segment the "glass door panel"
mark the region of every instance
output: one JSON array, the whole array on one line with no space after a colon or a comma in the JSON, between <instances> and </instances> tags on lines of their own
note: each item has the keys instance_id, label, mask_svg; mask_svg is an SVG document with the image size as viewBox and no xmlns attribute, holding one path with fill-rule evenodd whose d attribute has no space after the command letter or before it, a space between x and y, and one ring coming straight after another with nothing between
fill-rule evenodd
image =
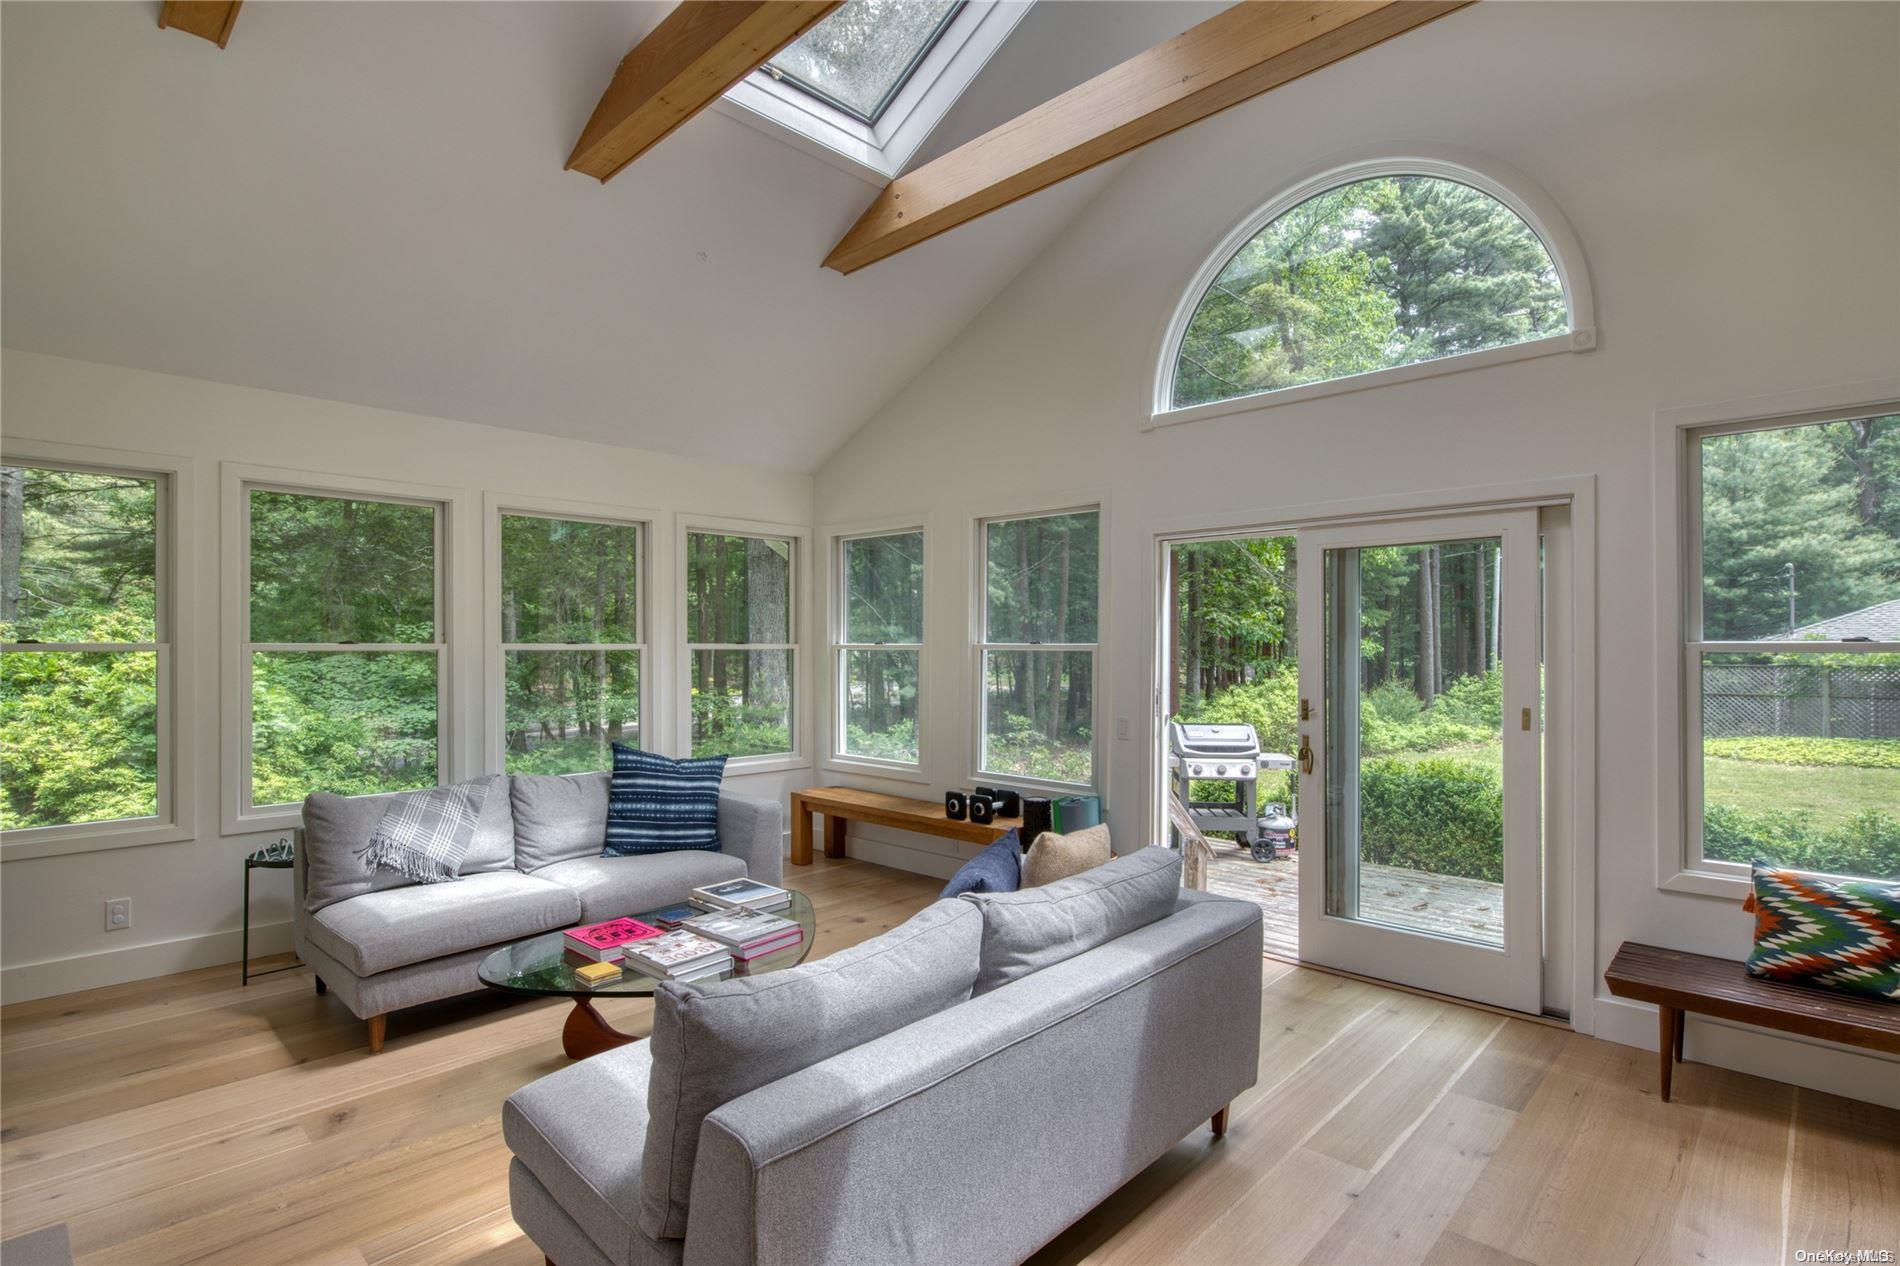
<instances>
[{"instance_id":1,"label":"glass door panel","mask_svg":"<svg viewBox=\"0 0 1900 1266\"><path fill-rule=\"evenodd\" d=\"M1502 679L1493 609L1502 563L1502 539L1486 538L1329 550L1326 554L1326 787L1328 858L1326 910L1331 915L1500 947L1503 943L1504 821Z\"/></svg>"},{"instance_id":2,"label":"glass door panel","mask_svg":"<svg viewBox=\"0 0 1900 1266\"><path fill-rule=\"evenodd\" d=\"M1299 551L1318 565L1302 568L1300 611L1322 634L1303 641L1301 656L1302 804L1319 807L1301 822L1301 954L1311 961L1534 1013L1541 1001L1539 565L1536 513L1526 510L1420 519L1361 528L1325 528L1300 534Z\"/></svg>"}]
</instances>

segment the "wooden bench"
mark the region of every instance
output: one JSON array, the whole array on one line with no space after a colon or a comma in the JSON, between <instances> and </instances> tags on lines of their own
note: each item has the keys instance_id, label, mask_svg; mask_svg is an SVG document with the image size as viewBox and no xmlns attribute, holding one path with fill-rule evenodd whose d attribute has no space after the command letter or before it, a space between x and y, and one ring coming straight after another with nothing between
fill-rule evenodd
<instances>
[{"instance_id":1,"label":"wooden bench","mask_svg":"<svg viewBox=\"0 0 1900 1266\"><path fill-rule=\"evenodd\" d=\"M941 803L845 787L829 786L791 792L790 799L791 825L791 860L794 865L809 865L812 860L812 813L824 814L824 852L828 858L844 858L847 821L893 827L973 844L988 844L1021 825L1020 817L998 818L987 824L948 819Z\"/></svg>"},{"instance_id":2,"label":"wooden bench","mask_svg":"<svg viewBox=\"0 0 1900 1266\"><path fill-rule=\"evenodd\" d=\"M1659 1007L1661 1099L1670 1099L1673 1064L1683 1058L1683 1012L1693 1012L1889 1053L1900 1053L1900 1005L1817 988L1783 983L1748 975L1742 962L1627 942L1621 946L1603 978L1613 995L1653 1003Z\"/></svg>"}]
</instances>

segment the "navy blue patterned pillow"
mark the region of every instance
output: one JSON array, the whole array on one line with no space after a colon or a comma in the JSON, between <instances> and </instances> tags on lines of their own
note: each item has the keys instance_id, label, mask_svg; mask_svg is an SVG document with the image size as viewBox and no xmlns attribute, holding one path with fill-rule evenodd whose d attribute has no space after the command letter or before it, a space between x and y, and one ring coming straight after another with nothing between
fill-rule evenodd
<instances>
[{"instance_id":1,"label":"navy blue patterned pillow","mask_svg":"<svg viewBox=\"0 0 1900 1266\"><path fill-rule=\"evenodd\" d=\"M720 787L727 756L677 760L617 744L613 744L613 766L603 856L629 856L690 849L718 851L717 819Z\"/></svg>"}]
</instances>

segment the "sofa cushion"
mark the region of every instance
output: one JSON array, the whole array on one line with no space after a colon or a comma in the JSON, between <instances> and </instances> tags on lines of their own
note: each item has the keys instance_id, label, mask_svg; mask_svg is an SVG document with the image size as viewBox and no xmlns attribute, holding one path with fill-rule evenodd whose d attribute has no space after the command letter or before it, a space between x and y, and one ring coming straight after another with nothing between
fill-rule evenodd
<instances>
[{"instance_id":1,"label":"sofa cushion","mask_svg":"<svg viewBox=\"0 0 1900 1266\"><path fill-rule=\"evenodd\" d=\"M654 1056L638 1225L652 1237L664 1239L685 1236L691 1183L703 1118L723 1104L761 1086L967 1000L976 977L982 920L975 909L960 901L939 901L890 931L818 961L762 976L701 984L662 983L658 991L649 1046Z\"/></svg>"},{"instance_id":2,"label":"sofa cushion","mask_svg":"<svg viewBox=\"0 0 1900 1266\"><path fill-rule=\"evenodd\" d=\"M1107 823L1102 823L1071 833L1044 832L1037 836L1023 861L1023 887L1043 886L1107 863L1113 856Z\"/></svg>"},{"instance_id":3,"label":"sofa cushion","mask_svg":"<svg viewBox=\"0 0 1900 1266\"><path fill-rule=\"evenodd\" d=\"M724 755L678 760L615 743L613 747L613 763L603 856L628 856L682 850L719 850L718 821L720 787L727 759Z\"/></svg>"},{"instance_id":4,"label":"sofa cushion","mask_svg":"<svg viewBox=\"0 0 1900 1266\"><path fill-rule=\"evenodd\" d=\"M609 774L602 771L564 775L516 775L512 780L511 793L515 835L514 858L516 868L528 873L560 861L600 855L605 838L609 793Z\"/></svg>"},{"instance_id":5,"label":"sofa cushion","mask_svg":"<svg viewBox=\"0 0 1900 1266\"><path fill-rule=\"evenodd\" d=\"M1175 908L1180 894L1181 855L1173 850L1154 845L1074 876L1047 885L1004 894L965 894L960 900L978 905L983 915L980 972L973 991L978 995L1105 943L1162 918Z\"/></svg>"},{"instance_id":6,"label":"sofa cushion","mask_svg":"<svg viewBox=\"0 0 1900 1266\"><path fill-rule=\"evenodd\" d=\"M555 863L532 872L535 878L554 882L572 890L580 900L580 919L586 923L640 913L687 901L693 888L747 875L744 860L719 852L689 850L632 857L583 857Z\"/></svg>"},{"instance_id":7,"label":"sofa cushion","mask_svg":"<svg viewBox=\"0 0 1900 1266\"><path fill-rule=\"evenodd\" d=\"M375 891L327 906L308 922L309 940L360 977L476 948L515 940L580 922L580 901L574 892L558 884L511 872L491 872L444 884L414 885Z\"/></svg>"},{"instance_id":8,"label":"sofa cushion","mask_svg":"<svg viewBox=\"0 0 1900 1266\"><path fill-rule=\"evenodd\" d=\"M649 1130L648 1092L652 1055L649 1043L633 1043L570 1065L519 1089L504 1102L502 1116L503 1138L515 1156L611 1261L624 1264L652 1260L651 1242L635 1222L642 1185L643 1152L640 1143Z\"/></svg>"},{"instance_id":9,"label":"sofa cushion","mask_svg":"<svg viewBox=\"0 0 1900 1266\"><path fill-rule=\"evenodd\" d=\"M315 792L304 802L305 910L313 913L331 904L369 892L410 885L414 881L394 871L380 869L368 860L366 849L389 807L399 800L424 794L420 791L349 797ZM458 872L463 876L513 869L515 825L504 775L490 779L478 822Z\"/></svg>"}]
</instances>

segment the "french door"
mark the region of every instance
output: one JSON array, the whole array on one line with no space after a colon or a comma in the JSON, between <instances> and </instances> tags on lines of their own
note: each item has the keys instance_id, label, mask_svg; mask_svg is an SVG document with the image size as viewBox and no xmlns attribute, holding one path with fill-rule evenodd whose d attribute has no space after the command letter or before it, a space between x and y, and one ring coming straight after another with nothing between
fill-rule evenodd
<instances>
[{"instance_id":1,"label":"french door","mask_svg":"<svg viewBox=\"0 0 1900 1266\"><path fill-rule=\"evenodd\" d=\"M1307 961L1530 1013L1542 1006L1540 538L1537 511L1525 509L1468 513L1299 532L1300 956Z\"/></svg>"}]
</instances>

